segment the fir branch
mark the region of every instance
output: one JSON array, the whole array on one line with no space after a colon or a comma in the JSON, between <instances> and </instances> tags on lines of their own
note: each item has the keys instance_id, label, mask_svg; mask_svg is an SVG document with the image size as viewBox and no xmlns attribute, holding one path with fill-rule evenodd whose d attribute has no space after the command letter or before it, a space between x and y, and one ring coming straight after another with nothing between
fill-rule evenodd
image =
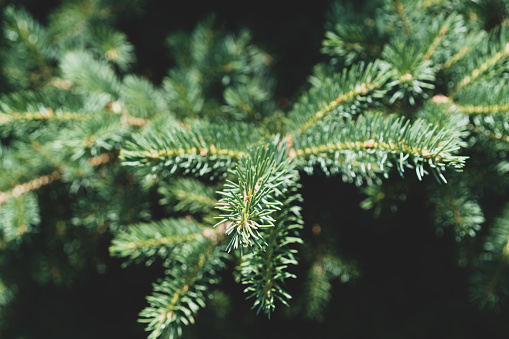
<instances>
[{"instance_id":1,"label":"fir branch","mask_svg":"<svg viewBox=\"0 0 509 339\"><path fill-rule=\"evenodd\" d=\"M406 33L410 34L412 25L407 16L405 7L404 6L402 2L400 1L394 0L396 1L393 1L394 8L396 13L399 17L400 18Z\"/></svg>"},{"instance_id":2,"label":"fir branch","mask_svg":"<svg viewBox=\"0 0 509 339\"><path fill-rule=\"evenodd\" d=\"M96 167L106 164L114 160L118 157L118 152L106 152L101 154L100 154L91 158L88 158L87 161L91 166Z\"/></svg>"},{"instance_id":3,"label":"fir branch","mask_svg":"<svg viewBox=\"0 0 509 339\"><path fill-rule=\"evenodd\" d=\"M224 125L204 123L196 123L188 127L176 128L164 134L135 135L132 142L128 142L126 148L122 149L121 156L124 165L135 167L145 167L150 169L150 176L162 173L174 174L178 169L184 173L199 175L225 176L227 170L233 166L234 162L243 156L250 145L256 142L256 134L251 131L252 126L244 124L230 124L228 128Z\"/></svg>"},{"instance_id":4,"label":"fir branch","mask_svg":"<svg viewBox=\"0 0 509 339\"><path fill-rule=\"evenodd\" d=\"M382 54L383 59L389 64L389 68L392 80L388 85L397 87L390 100L393 104L396 100L405 99L413 106L416 102L416 98L421 97L425 99L428 97L426 91L434 88L435 73L430 60L425 60L421 44L417 41L413 41L406 37L397 35L388 45L386 45Z\"/></svg>"},{"instance_id":5,"label":"fir branch","mask_svg":"<svg viewBox=\"0 0 509 339\"><path fill-rule=\"evenodd\" d=\"M119 85L119 81L115 73L107 63L95 59L90 53L83 51L75 51L69 52L62 58L60 65L64 79L69 80L87 91L99 93L105 93L110 95L114 98L118 98L120 89Z\"/></svg>"},{"instance_id":6,"label":"fir branch","mask_svg":"<svg viewBox=\"0 0 509 339\"><path fill-rule=\"evenodd\" d=\"M166 219L159 221L130 225L126 231L118 234L113 240L109 250L111 255L119 257L128 257L132 260L137 262L157 256L163 258L167 258L171 255L178 258L178 254L173 253L188 243L202 239L207 232L196 222L183 219Z\"/></svg>"},{"instance_id":7,"label":"fir branch","mask_svg":"<svg viewBox=\"0 0 509 339\"><path fill-rule=\"evenodd\" d=\"M331 298L332 280L339 279L342 283L346 283L359 276L357 265L355 262L350 262L338 256L329 248L325 249L326 253L322 253L322 246L320 250L316 253L315 258L307 274L307 278L305 284L305 298L304 303L305 313L308 318L319 321L323 320L325 310Z\"/></svg>"},{"instance_id":8,"label":"fir branch","mask_svg":"<svg viewBox=\"0 0 509 339\"><path fill-rule=\"evenodd\" d=\"M29 63L35 62L39 68L48 67L47 63L54 54L54 50L50 44L46 29L39 23L26 11L22 9L16 9L12 6L8 6L4 11L4 21L3 23L5 36L14 44L18 54L18 58L23 59ZM20 46L21 43L24 47Z\"/></svg>"},{"instance_id":9,"label":"fir branch","mask_svg":"<svg viewBox=\"0 0 509 339\"><path fill-rule=\"evenodd\" d=\"M441 15L434 18L432 24L430 25L432 28L430 33L434 36L430 43L428 48L424 54L422 61L430 60L436 52L441 52L440 46L443 44L447 44L448 40L453 39L457 39L457 36L465 31L464 23L461 16L457 13L454 12L445 17ZM446 50L448 48L443 48Z\"/></svg>"},{"instance_id":10,"label":"fir branch","mask_svg":"<svg viewBox=\"0 0 509 339\"><path fill-rule=\"evenodd\" d=\"M486 39L487 35L486 31L476 31L474 32L470 32L463 37L463 42L457 49L443 64L439 65L438 69L447 70L457 64L461 60L468 56L470 52L480 45L482 41Z\"/></svg>"},{"instance_id":11,"label":"fir branch","mask_svg":"<svg viewBox=\"0 0 509 339\"><path fill-rule=\"evenodd\" d=\"M366 54L370 56L378 56L382 49L380 45L376 44L376 39L380 39L382 37L376 36L377 31L376 31L370 27L362 26L349 25L344 27L336 27L334 32L330 31L326 33L326 38L322 43L322 52L333 56L337 55L346 57L345 64L350 65L360 55ZM365 42L366 37L375 40Z\"/></svg>"},{"instance_id":12,"label":"fir branch","mask_svg":"<svg viewBox=\"0 0 509 339\"><path fill-rule=\"evenodd\" d=\"M0 207L4 203L10 198L12 197L16 198L24 194L38 189L44 186L51 184L52 182L61 178L61 170L56 170L50 174L39 177L25 183L16 186L10 190L5 192L0 192Z\"/></svg>"},{"instance_id":13,"label":"fir branch","mask_svg":"<svg viewBox=\"0 0 509 339\"><path fill-rule=\"evenodd\" d=\"M143 78L130 75L124 77L120 90L120 98L123 102L130 115L134 115L136 117L148 118L160 112L167 112L168 108L164 100L162 93L157 89L147 80Z\"/></svg>"},{"instance_id":14,"label":"fir branch","mask_svg":"<svg viewBox=\"0 0 509 339\"><path fill-rule=\"evenodd\" d=\"M485 105L481 104L476 106L472 105L466 105L464 106L458 105L458 108L461 113L468 114L494 114L502 112L509 112L509 104L497 104L491 105L487 104Z\"/></svg>"},{"instance_id":15,"label":"fir branch","mask_svg":"<svg viewBox=\"0 0 509 339\"><path fill-rule=\"evenodd\" d=\"M134 127L143 127L147 125L150 121L146 119L141 118L133 117L127 114L124 114L123 117L122 121L125 122L126 125Z\"/></svg>"},{"instance_id":16,"label":"fir branch","mask_svg":"<svg viewBox=\"0 0 509 339\"><path fill-rule=\"evenodd\" d=\"M49 174L40 176L22 184L18 184L8 191L0 192L0 206L10 199L12 197L16 198L21 196L24 194L35 191L41 188L61 179L65 166L63 163L60 167ZM117 158L117 154L114 152L107 152L87 159L87 163L94 167L98 167L107 163Z\"/></svg>"},{"instance_id":17,"label":"fir branch","mask_svg":"<svg viewBox=\"0 0 509 339\"><path fill-rule=\"evenodd\" d=\"M501 304L505 303L509 295L509 291L504 283L504 277L507 273L507 270L505 260L499 259L498 261L492 262L483 262L482 266L478 267L476 272L470 277L470 297L472 301L476 303L482 308L486 308L494 310L500 309Z\"/></svg>"},{"instance_id":18,"label":"fir branch","mask_svg":"<svg viewBox=\"0 0 509 339\"><path fill-rule=\"evenodd\" d=\"M148 323L146 330L151 332L148 339L165 338L173 339L182 335L182 327L194 323L194 317L198 310L204 307L209 290L209 286L219 282L218 272L225 267L224 260L225 253L212 243L206 239L199 242L194 246L187 246L185 252L182 257L173 260L167 272L167 276L160 284L154 284L154 294L146 298L150 305L141 312L139 322Z\"/></svg>"},{"instance_id":19,"label":"fir branch","mask_svg":"<svg viewBox=\"0 0 509 339\"><path fill-rule=\"evenodd\" d=\"M14 116L10 119L18 120L22 122L26 119L30 120L59 119L68 119L72 121L74 115L76 120L81 118L77 117L81 114L83 120L92 115L89 113L99 113L103 105L100 101L93 104L88 102L90 96L83 96L67 90L52 88L39 91L23 90L6 93L1 95L0 100L0 113Z\"/></svg>"},{"instance_id":20,"label":"fir branch","mask_svg":"<svg viewBox=\"0 0 509 339\"><path fill-rule=\"evenodd\" d=\"M216 206L217 202L214 190L210 187L193 178L180 178L171 181L168 185L161 185L158 190L158 191L164 198L160 200L161 205L166 205L176 201L176 204L172 208L176 211L188 211L192 213L208 212Z\"/></svg>"},{"instance_id":21,"label":"fir branch","mask_svg":"<svg viewBox=\"0 0 509 339\"><path fill-rule=\"evenodd\" d=\"M435 96L430 100L417 112L416 117L430 123L444 133L443 138L446 139L452 139L459 146L463 148L467 146L465 141L469 136L468 126L470 122L468 117L460 112L460 108L445 96Z\"/></svg>"},{"instance_id":22,"label":"fir branch","mask_svg":"<svg viewBox=\"0 0 509 339\"><path fill-rule=\"evenodd\" d=\"M50 121L65 122L82 121L90 118L91 117L77 112L70 112L54 111L48 107L48 109L42 110L38 112L25 112L21 113L17 112L0 113L0 126L9 123L24 123L34 121Z\"/></svg>"},{"instance_id":23,"label":"fir branch","mask_svg":"<svg viewBox=\"0 0 509 339\"><path fill-rule=\"evenodd\" d=\"M22 197L20 192L15 192L10 198L8 198L2 206L0 203L0 234L3 239L0 243L4 242L8 243L13 242L19 242L25 234L32 232L36 226L40 223L39 208L37 198L34 194L24 194Z\"/></svg>"},{"instance_id":24,"label":"fir branch","mask_svg":"<svg viewBox=\"0 0 509 339\"><path fill-rule=\"evenodd\" d=\"M476 54L468 60L468 64L470 73L458 81L455 89L458 90L469 86L487 74L485 73L494 72L495 67L507 62L507 59L509 55L509 25L503 25L491 31L488 39L483 40L483 45L480 46L479 50L485 52L481 54ZM500 70L507 69L507 65Z\"/></svg>"},{"instance_id":25,"label":"fir branch","mask_svg":"<svg viewBox=\"0 0 509 339\"><path fill-rule=\"evenodd\" d=\"M257 308L257 313L263 311L269 318L276 306L276 300L287 306L291 296L285 290L285 280L297 277L289 271L292 265L297 265L295 244L303 244L298 232L302 227L303 222L300 214L300 206L295 205L301 201L300 195L296 192L298 188L298 173L294 170L285 192L281 209L274 213L276 223L269 231L264 233L265 248L254 248L253 252L242 257L241 267L242 283L248 286L243 291L248 294L248 298L254 298L253 308Z\"/></svg>"},{"instance_id":26,"label":"fir branch","mask_svg":"<svg viewBox=\"0 0 509 339\"><path fill-rule=\"evenodd\" d=\"M456 88L459 89L463 88L475 82L478 78L489 70L490 70L502 60L503 60L509 56L509 42L502 51L499 51L485 61L479 64L479 66L472 70L470 74L464 77L458 84Z\"/></svg>"},{"instance_id":27,"label":"fir branch","mask_svg":"<svg viewBox=\"0 0 509 339\"><path fill-rule=\"evenodd\" d=\"M446 185L435 187L430 193L429 203L433 206L433 214L434 222L441 234L448 227L452 227L456 241L459 242L468 236L474 238L481 229L481 225L485 222L484 214L478 201L473 197L466 186L461 182L454 181Z\"/></svg>"},{"instance_id":28,"label":"fir branch","mask_svg":"<svg viewBox=\"0 0 509 339\"><path fill-rule=\"evenodd\" d=\"M268 227L274 227L275 220L270 214L280 209L281 201L277 200L291 182L293 164L286 154L286 147L276 137L274 143L267 146L259 146L251 150L249 154L241 158L234 173L239 182L228 181L224 190L219 192L223 197L217 204L218 209L228 213L218 216L221 220L216 225L228 223L227 234L233 234L226 251L239 248L243 254L244 246L250 247L257 245L263 249L267 244L259 230Z\"/></svg>"},{"instance_id":29,"label":"fir branch","mask_svg":"<svg viewBox=\"0 0 509 339\"><path fill-rule=\"evenodd\" d=\"M362 188L362 193L366 195L366 198L358 205L365 210L372 210L374 216L378 218L382 212L386 212L389 211L393 213L397 212L401 206L401 203L407 199L407 195L404 191L408 190L406 181L398 181L394 184L388 186L387 181L386 181L372 185L368 185Z\"/></svg>"},{"instance_id":30,"label":"fir branch","mask_svg":"<svg viewBox=\"0 0 509 339\"><path fill-rule=\"evenodd\" d=\"M16 290L16 286L7 286L4 281L0 280L0 309L3 307L7 306L14 299Z\"/></svg>"},{"instance_id":31,"label":"fir branch","mask_svg":"<svg viewBox=\"0 0 509 339\"><path fill-rule=\"evenodd\" d=\"M496 219L484 243L484 253L480 254L480 259L471 278L470 285L471 298L483 307L497 308L503 303L507 302L509 295L509 291L505 283L505 277L508 273L509 255L509 207L505 206L500 215Z\"/></svg>"},{"instance_id":32,"label":"fir branch","mask_svg":"<svg viewBox=\"0 0 509 339\"><path fill-rule=\"evenodd\" d=\"M198 114L203 111L205 103L204 92L203 94L202 76L196 68L184 71L182 70L170 70L168 76L163 79L163 88L168 99L168 104L172 112L179 118L189 117Z\"/></svg>"},{"instance_id":33,"label":"fir branch","mask_svg":"<svg viewBox=\"0 0 509 339\"><path fill-rule=\"evenodd\" d=\"M429 60L437 49L444 38L446 34L450 27L450 23L446 20L441 27L438 33L435 38L430 45L428 49L425 53L422 59L422 61L424 61Z\"/></svg>"},{"instance_id":34,"label":"fir branch","mask_svg":"<svg viewBox=\"0 0 509 339\"><path fill-rule=\"evenodd\" d=\"M129 128L121 123L122 116L116 115L112 115L108 114L103 116L96 115L92 118L87 120L80 124L71 127L64 130L58 139L49 143L54 149L62 149L66 151L69 159L74 160L91 156L95 156L107 152L118 150L124 145L125 141L130 134Z\"/></svg>"},{"instance_id":35,"label":"fir branch","mask_svg":"<svg viewBox=\"0 0 509 339\"><path fill-rule=\"evenodd\" d=\"M496 147L500 149L504 147L503 144L509 142L509 127L506 121L507 121L506 114L492 114L490 115L477 115L473 117L472 122L469 126L470 130L478 135L488 139L492 142L495 142Z\"/></svg>"},{"instance_id":36,"label":"fir branch","mask_svg":"<svg viewBox=\"0 0 509 339\"><path fill-rule=\"evenodd\" d=\"M308 273L306 284L308 293L306 306L306 316L312 319L321 320L323 319L323 311L330 299L331 295L330 291L332 287L330 280L321 263L319 262L314 262Z\"/></svg>"},{"instance_id":37,"label":"fir branch","mask_svg":"<svg viewBox=\"0 0 509 339\"><path fill-rule=\"evenodd\" d=\"M505 206L500 215L496 219L493 226L490 230L489 234L485 242L484 246L485 250L490 254L484 257L486 259L493 260L497 260L497 258L501 258L509 264L509 206Z\"/></svg>"},{"instance_id":38,"label":"fir branch","mask_svg":"<svg viewBox=\"0 0 509 339\"><path fill-rule=\"evenodd\" d=\"M472 115L477 114L503 114L509 112L509 88L506 81L494 84L492 83L483 81L463 89L457 91L456 96L455 103L461 113Z\"/></svg>"},{"instance_id":39,"label":"fir branch","mask_svg":"<svg viewBox=\"0 0 509 339\"><path fill-rule=\"evenodd\" d=\"M312 88L309 93L305 94L295 106L289 118L295 122L295 128L300 135L315 125L337 109L344 105L356 103L364 101L369 102L376 98L382 97L389 88L385 85L389 75L388 68L385 63L378 60L374 62L366 64L362 62L339 74L323 80L320 86Z\"/></svg>"},{"instance_id":40,"label":"fir branch","mask_svg":"<svg viewBox=\"0 0 509 339\"><path fill-rule=\"evenodd\" d=\"M326 253L321 259L321 264L324 270L329 276L332 279L339 279L343 283L347 283L353 279L358 278L360 274L357 263L354 261L350 261L342 258L333 253Z\"/></svg>"},{"instance_id":41,"label":"fir branch","mask_svg":"<svg viewBox=\"0 0 509 339\"><path fill-rule=\"evenodd\" d=\"M342 4L338 2L333 2L331 11L326 25L331 27L325 32L325 38L322 42L322 47L321 52L333 56L339 56L345 58L345 65L350 65L360 58L372 58L378 56L382 50L386 37L380 32L373 19L364 17L356 13L350 3Z\"/></svg>"},{"instance_id":42,"label":"fir branch","mask_svg":"<svg viewBox=\"0 0 509 339\"><path fill-rule=\"evenodd\" d=\"M346 181L377 183L395 167L401 173L413 168L420 180L430 170L443 182L445 169L461 170L467 157L458 154L461 148L473 148L474 177L468 177L464 187L452 184L425 193L434 208L434 221L439 229L452 226L458 239L475 234L498 206L485 206L492 191L505 193L505 177L486 178L486 174L509 167L505 159L509 140L507 76L509 64L509 26L505 23L488 34L481 30L478 7L452 1L367 1L364 14L382 3L374 21L368 16L351 18L345 10L330 22L323 50L334 57L330 64L317 66L308 89L288 115L277 110L272 97L273 83L267 71L272 58L250 44L249 34L227 35L216 33L211 19L190 34L179 34L170 41L177 65L163 81L163 91L145 79L132 74L117 77L117 71L126 71L135 54L126 36L109 26L113 8L109 0L87 1L65 3L50 19L48 31L25 12L9 6L5 13L4 29L8 49L2 51L2 87L13 91L0 97L1 146L0 191L0 248L24 239L40 222L36 191L60 179L72 193L76 182L89 182L85 194L76 194L67 211L57 212L58 224L93 225L94 232L104 233L110 221L122 230L115 234L109 253L129 261L160 260L166 269L166 277L159 281L140 316L154 339L180 336L183 326L194 322L197 311L204 306L211 284L217 284L227 251L240 249L239 277L255 309L270 316L279 301L287 305L291 297L284 286L297 263L296 248L302 242L298 169L311 173L319 166L326 174L341 173ZM474 299L494 304L509 296L506 282L509 259L508 209L497 219L474 266ZM319 251L311 265L309 310L318 314L330 297L331 279L349 280L358 272L332 253ZM116 161L120 147L123 164L146 174L156 184L163 208L152 206L149 192L117 166L97 168ZM371 198L364 201L364 208L385 202L394 210L396 202L407 198L391 180L388 189L369 186ZM210 179L228 179L217 197L212 187L193 179L173 180L183 173ZM166 212L192 213L185 219L166 219L123 226L134 221L167 218ZM193 217L206 223L219 213L212 206L222 211L215 228L202 226ZM371 112L374 106L384 112L402 112L411 119ZM262 122L262 126L243 123L221 123L224 119ZM132 127L149 127L131 138ZM427 102L435 88L449 97L437 95ZM349 67L334 75L342 61ZM476 198L476 183L485 196ZM176 123L173 114L185 122ZM287 136L283 142L276 133Z\"/></svg>"},{"instance_id":43,"label":"fir branch","mask_svg":"<svg viewBox=\"0 0 509 339\"><path fill-rule=\"evenodd\" d=\"M420 179L425 172L424 167L426 163L441 180L445 181L442 172L445 167L460 169L464 166L465 157L452 155L459 149L457 142L448 137L446 129L437 131L435 127L421 120L417 120L412 124L407 120L393 116L385 118L380 114L368 114L360 116L355 122L351 118L328 126L322 126L317 138L316 132L306 134L296 140L295 154L301 165L309 168L319 163L326 172L336 173L342 170L347 170L347 174L355 177L356 173L350 164L345 168L339 168L338 160L346 156L347 164L357 161L364 163L363 172L368 175L374 171L386 172L391 157L401 175L406 167L414 167L417 175ZM369 166L373 162L377 167Z\"/></svg>"},{"instance_id":44,"label":"fir branch","mask_svg":"<svg viewBox=\"0 0 509 339\"><path fill-rule=\"evenodd\" d=\"M91 39L92 47L97 53L101 55L107 60L117 65L122 70L126 70L134 60L134 47L128 42L125 33L114 31L110 27L100 26L93 29L93 38Z\"/></svg>"}]
</instances>

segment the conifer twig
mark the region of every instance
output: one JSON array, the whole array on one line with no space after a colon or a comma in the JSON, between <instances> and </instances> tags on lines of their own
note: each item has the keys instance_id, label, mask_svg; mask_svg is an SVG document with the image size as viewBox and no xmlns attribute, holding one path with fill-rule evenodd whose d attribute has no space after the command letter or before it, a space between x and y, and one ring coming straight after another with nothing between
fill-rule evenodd
<instances>
[{"instance_id":1,"label":"conifer twig","mask_svg":"<svg viewBox=\"0 0 509 339\"><path fill-rule=\"evenodd\" d=\"M394 4L396 11L396 12L402 21L405 29L405 31L408 35L409 34L411 30L410 31L411 24L405 12L404 6L403 5L400 1L394 0Z\"/></svg>"},{"instance_id":2,"label":"conifer twig","mask_svg":"<svg viewBox=\"0 0 509 339\"><path fill-rule=\"evenodd\" d=\"M363 83L358 86L354 89L338 97L332 101L327 104L323 109L318 111L314 113L312 117L300 128L299 133L303 133L314 125L320 120L335 109L338 105L344 102L347 102L352 99L359 95L365 95L375 82L375 81L367 84Z\"/></svg>"},{"instance_id":3,"label":"conifer twig","mask_svg":"<svg viewBox=\"0 0 509 339\"><path fill-rule=\"evenodd\" d=\"M466 114L492 114L500 112L508 112L509 110L509 104L493 104L489 105L456 105L459 111L460 112Z\"/></svg>"},{"instance_id":4,"label":"conifer twig","mask_svg":"<svg viewBox=\"0 0 509 339\"><path fill-rule=\"evenodd\" d=\"M50 184L56 180L59 180L61 177L61 170L55 170L50 174L39 177L27 182L23 184L19 184L10 190L5 192L0 192L0 205L6 202L9 198L13 197L15 198L20 196L24 194L38 189L42 187Z\"/></svg>"},{"instance_id":5,"label":"conifer twig","mask_svg":"<svg viewBox=\"0 0 509 339\"><path fill-rule=\"evenodd\" d=\"M28 112L20 113L18 112L0 113L0 125L5 124L11 121L23 122L30 121L82 121L92 118L86 115L74 112L55 112L50 108L48 108L43 111L35 112Z\"/></svg>"},{"instance_id":6,"label":"conifer twig","mask_svg":"<svg viewBox=\"0 0 509 339\"><path fill-rule=\"evenodd\" d=\"M463 88L474 82L483 74L487 71L491 69L499 62L509 56L509 42L505 44L504 48L496 53L490 58L481 64L473 70L470 74L466 76L460 81L456 87L456 90Z\"/></svg>"},{"instance_id":7,"label":"conifer twig","mask_svg":"<svg viewBox=\"0 0 509 339\"><path fill-rule=\"evenodd\" d=\"M14 197L18 197L22 195L39 189L56 181L61 179L62 173L62 169L57 169L50 174L41 176L31 180L25 183L17 185L10 190L4 192L0 192L0 206L6 202L9 198ZM107 163L113 160L117 157L117 154L113 152L107 152L91 158L87 159L87 162L94 167L98 167L99 166Z\"/></svg>"}]
</instances>

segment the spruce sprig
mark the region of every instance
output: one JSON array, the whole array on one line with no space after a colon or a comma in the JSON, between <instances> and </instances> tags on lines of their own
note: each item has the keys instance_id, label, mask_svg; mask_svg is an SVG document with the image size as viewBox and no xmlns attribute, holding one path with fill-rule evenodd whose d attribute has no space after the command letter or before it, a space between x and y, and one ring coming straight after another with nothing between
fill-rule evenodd
<instances>
[{"instance_id":1,"label":"spruce sprig","mask_svg":"<svg viewBox=\"0 0 509 339\"><path fill-rule=\"evenodd\" d=\"M230 242L226 251L239 248L243 252L244 247L251 247L256 244L263 249L267 244L260 232L260 228L274 227L275 220L271 214L280 209L281 202L279 198L287 188L293 164L289 158L285 156L287 152L284 143L280 143L277 137L274 143L268 146L259 146L253 149L249 155L241 158L234 173L237 178L238 182L229 181L225 186L225 190L219 192L223 197L218 203L218 209L228 213L220 215L220 220L216 225L227 223L226 234L233 234Z\"/></svg>"},{"instance_id":2,"label":"spruce sprig","mask_svg":"<svg viewBox=\"0 0 509 339\"><path fill-rule=\"evenodd\" d=\"M174 257L179 256L175 252L186 243L190 243L204 237L204 228L195 222L182 219L166 219L164 220L132 225L124 232L119 233L113 241L110 247L110 251L111 255L119 257L129 257L130 260L137 262L150 259L154 260L154 257L168 258L170 255Z\"/></svg>"},{"instance_id":3,"label":"spruce sprig","mask_svg":"<svg viewBox=\"0 0 509 339\"><path fill-rule=\"evenodd\" d=\"M387 175L389 169L394 165L402 175L407 167L414 168L420 180L427 171L425 165L442 181L447 181L442 173L447 166L458 170L463 167L466 157L454 155L459 150L458 139L451 138L446 129L439 130L433 125L418 119L411 124L409 120L393 115L386 117L379 113L361 115L356 121L350 118L333 122L327 125L320 126L318 130L311 131L297 140L295 147L295 154L297 159L304 168L311 172L315 165L319 165L325 173L341 173L349 178L373 178L375 174L380 173Z\"/></svg>"},{"instance_id":4,"label":"spruce sprig","mask_svg":"<svg viewBox=\"0 0 509 339\"><path fill-rule=\"evenodd\" d=\"M207 175L214 177L224 177L229 169L245 154L247 148L256 141L256 135L251 132L251 126L243 123L232 124L228 127L224 124L210 124L202 122L196 122L180 127L176 127L162 135L155 133L134 136L133 141L128 142L126 148L122 150L121 155L124 165L135 167L144 167L148 169L151 176L158 174L172 174L178 171L184 173L192 173L200 176Z\"/></svg>"},{"instance_id":5,"label":"spruce sprig","mask_svg":"<svg viewBox=\"0 0 509 339\"><path fill-rule=\"evenodd\" d=\"M286 281L297 277L292 271L292 266L298 265L296 245L303 244L298 232L302 227L303 221L300 213L302 208L298 205L303 201L298 193L298 172L293 169L292 174L288 179L291 183L280 198L283 202L280 209L274 212L275 225L262 234L267 247L263 248L255 247L251 253L242 257L240 266L243 284L247 285L244 291L253 302L253 307L259 312L264 312L270 319L270 315L275 309L277 300L286 306L292 297L286 290Z\"/></svg>"},{"instance_id":6,"label":"spruce sprig","mask_svg":"<svg viewBox=\"0 0 509 339\"><path fill-rule=\"evenodd\" d=\"M160 283L154 284L154 290L153 295L146 297L149 304L140 314L140 322L147 323L146 330L151 332L148 338L152 339L161 338L176 338L182 336L182 327L195 323L195 315L199 309L205 307L205 301L208 296L210 286L215 285L220 282L219 273L225 266L224 259L225 253L211 241L207 239L203 239L192 246L185 244L180 257L174 259L168 264L167 275Z\"/></svg>"}]
</instances>

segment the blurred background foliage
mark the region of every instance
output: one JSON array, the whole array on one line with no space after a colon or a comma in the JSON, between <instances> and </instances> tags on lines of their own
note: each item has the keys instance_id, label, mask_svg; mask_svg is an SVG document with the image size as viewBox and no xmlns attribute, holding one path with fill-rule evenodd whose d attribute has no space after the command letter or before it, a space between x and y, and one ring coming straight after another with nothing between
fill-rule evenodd
<instances>
[{"instance_id":1,"label":"blurred background foliage","mask_svg":"<svg viewBox=\"0 0 509 339\"><path fill-rule=\"evenodd\" d=\"M320 247L337 248L345 258L355 258L362 272L362 278L345 285L339 272L331 272L330 286L324 286L332 298L318 319L303 318L298 311L308 304L299 298L313 281L290 281L288 289L295 297L292 308L284 309L268 320L251 312L237 312L251 307L242 292L242 286L226 278L204 310L199 313L197 324L186 329L185 338L243 338L308 337L331 338L506 338L509 328L507 308L497 311L481 310L469 300L468 273L457 261L461 250L453 236L438 236L433 226L433 208L427 204L426 182L435 178L425 178L423 183L410 176L404 180L394 176L384 182L395 191L382 205L373 203L377 192L368 192L369 200L352 185L343 183L338 177L310 176L303 175L304 219L307 226L303 231L305 239L320 245L303 249L301 256L314 256L313 250ZM55 182L50 190L41 190L41 218L55 229L41 226L38 234L29 238L9 261L10 271L0 273L15 286L16 299L0 290L0 303L12 301L0 316L0 338L146 338L143 324L137 323L138 313L145 305L145 296L151 293L151 284L163 271L134 264L122 269L122 260L110 257L108 250L112 236L107 232L91 234L77 227L70 229L57 221L70 212L64 201L56 209L54 196L66 188ZM325 30L326 13L330 7L329 1L279 3L265 0L255 2L223 1L176 2L157 0L125 1L128 5L117 17L115 25L134 46L135 61L132 70L159 85L175 61L170 55L166 41L169 34L178 31L188 32L214 12L216 22L229 32L238 32L245 27L250 30L254 42L272 57L271 68L275 78L275 98L280 109L287 110L302 89L315 64L326 58L320 51ZM24 8L45 25L54 9L68 1L0 0L1 10L10 4ZM58 241L58 235L71 232L76 241L71 248ZM500 203L495 192L491 201L489 191L482 205L498 210ZM495 24L500 21L495 0L485 4L494 8L486 22ZM150 192L145 203L155 205L156 193ZM47 262L60 262L64 269L58 272ZM495 220L489 209L483 212L487 222ZM296 275L302 275L312 267L300 266ZM6 91L9 85L0 79L0 91ZM379 208L373 213L364 211L375 205ZM362 8L363 1L355 1L353 7ZM44 253L40 260L33 260L40 253ZM48 216L44 211L58 211Z\"/></svg>"}]
</instances>

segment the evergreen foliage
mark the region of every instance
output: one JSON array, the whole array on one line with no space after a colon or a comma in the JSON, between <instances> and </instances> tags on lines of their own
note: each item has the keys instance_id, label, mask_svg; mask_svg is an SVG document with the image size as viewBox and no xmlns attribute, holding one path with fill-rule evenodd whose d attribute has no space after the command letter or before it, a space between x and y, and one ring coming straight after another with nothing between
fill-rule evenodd
<instances>
[{"instance_id":1,"label":"evergreen foliage","mask_svg":"<svg viewBox=\"0 0 509 339\"><path fill-rule=\"evenodd\" d=\"M136 50L115 22L119 16L139 5L136 1L83 0L62 2L43 25L24 9L13 5L4 7L0 60L0 316L18 296L22 277L11 274L19 254L27 248L38 248L30 263L32 281L72 286L82 268L95 265L100 273L105 265L95 242L108 242L110 256L122 258L125 266L143 263L164 268L139 316L151 338L179 338L218 292L218 286L231 271L257 313L275 314L283 304L302 313L308 319L322 320L336 283L362 279L362 267L345 254L333 238L317 241L326 225L307 224L301 177L326 175L357 185L364 199L360 205L382 219L387 210L397 213L411 191L424 192L422 214L438 235L453 238L458 249L457 262L469 275L470 301L485 308L503 309L509 298L509 214L507 194L508 150L509 1L367 1L362 9L335 1L329 12L322 49L328 60L317 65L289 111L279 107L275 95L275 79L271 73L273 58L254 44L247 29L235 35L220 29L211 15L191 32L173 33L166 41L175 62L159 85L133 72ZM295 297L292 280L302 280L304 292ZM65 261L52 251L63 247Z\"/></svg>"}]
</instances>

